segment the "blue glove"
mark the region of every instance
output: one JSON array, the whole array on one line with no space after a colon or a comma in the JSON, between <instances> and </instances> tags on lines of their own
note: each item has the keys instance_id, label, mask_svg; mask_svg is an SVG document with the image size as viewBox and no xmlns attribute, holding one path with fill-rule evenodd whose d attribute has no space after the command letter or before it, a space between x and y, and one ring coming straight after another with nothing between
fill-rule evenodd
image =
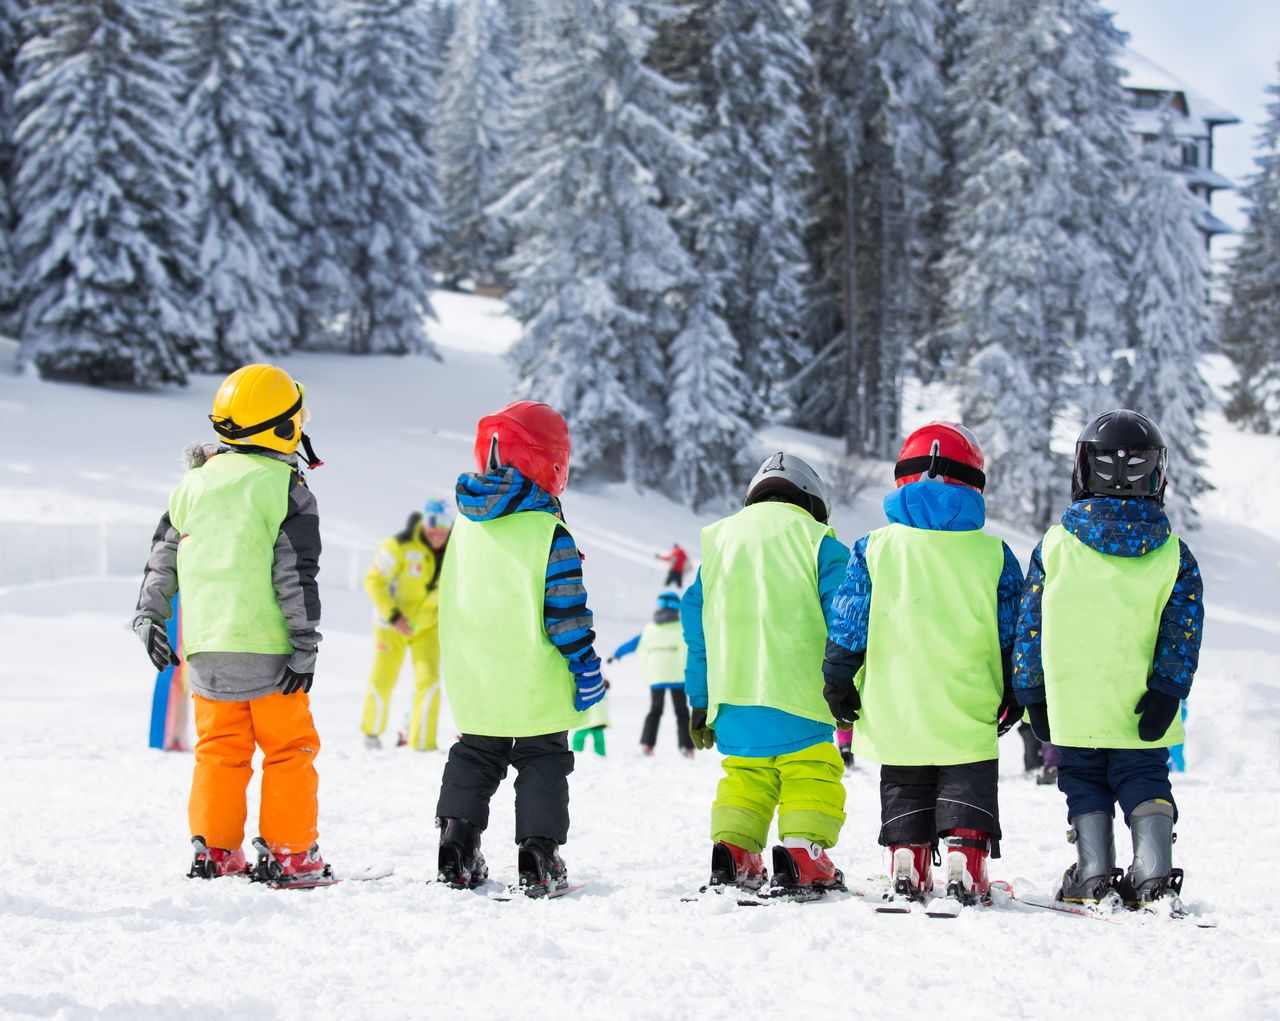
<instances>
[{"instance_id":1,"label":"blue glove","mask_svg":"<svg viewBox=\"0 0 1280 1021\"><path fill-rule=\"evenodd\" d=\"M599 658L595 657L590 666L582 666L583 672L576 672L574 677L575 685L574 705L576 710L582 712L603 699L606 689L606 683L601 675Z\"/></svg>"}]
</instances>

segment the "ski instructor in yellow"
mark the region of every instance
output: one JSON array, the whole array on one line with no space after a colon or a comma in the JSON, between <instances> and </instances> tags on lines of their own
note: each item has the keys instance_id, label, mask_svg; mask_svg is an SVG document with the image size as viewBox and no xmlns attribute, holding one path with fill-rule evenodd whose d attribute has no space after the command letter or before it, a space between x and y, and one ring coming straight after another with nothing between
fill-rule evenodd
<instances>
[{"instance_id":1,"label":"ski instructor in yellow","mask_svg":"<svg viewBox=\"0 0 1280 1021\"><path fill-rule=\"evenodd\" d=\"M442 499L430 499L421 511L412 513L403 531L382 541L363 583L375 609L374 633L375 652L361 723L366 748L381 748L381 735L386 727L392 691L396 685L407 649L412 660L415 682L408 732L408 744L417 751L437 749L437 725L440 703L440 653L438 619L439 584L452 521L452 507Z\"/></svg>"}]
</instances>

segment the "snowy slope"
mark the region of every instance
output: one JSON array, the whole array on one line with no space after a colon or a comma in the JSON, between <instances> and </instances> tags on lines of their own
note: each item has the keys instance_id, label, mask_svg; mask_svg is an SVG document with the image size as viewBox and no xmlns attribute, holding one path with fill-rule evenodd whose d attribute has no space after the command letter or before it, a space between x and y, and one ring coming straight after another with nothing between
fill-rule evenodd
<instances>
[{"instance_id":1,"label":"snowy slope","mask_svg":"<svg viewBox=\"0 0 1280 1021\"><path fill-rule=\"evenodd\" d=\"M709 808L720 773L716 754L679 759L669 715L653 760L638 756L636 742L648 699L633 657L614 667L608 757L579 756L572 788L571 873L591 884L580 896L552 903L492 903L435 886L433 813L443 755L363 751L356 726L370 654L369 607L359 585L371 548L430 493L446 493L468 463L475 419L510 397L510 372L498 356L516 332L494 301L441 295L435 336L445 361L300 355L285 363L307 386L314 442L328 464L311 478L323 514L325 627L313 703L325 747L321 755L321 848L338 869L389 859L398 869L392 879L302 894L188 881L185 808L191 758L145 748L152 673L127 623L151 530L177 477L182 444L204 435L215 377L196 378L188 391L137 395L0 377L0 807L0 1016L154 1018L211 1013L243 1017L519 1017L750 1018L781 1015L1036 1017L1098 1012L1139 1018L1280 1016L1280 926L1267 891L1280 838L1280 643L1274 527L1280 443L1212 423L1211 472L1221 488L1207 501L1203 532L1189 538L1205 572L1208 629L1187 731L1189 772L1174 781L1182 812L1177 849L1190 907L1219 920L1215 931L1163 923L1127 927L1013 910L968 914L953 922L876 915L860 901L751 909L678 900L706 879ZM663 575L652 554L676 540L693 550L705 516L623 485L574 485L565 510L581 543L603 652L630 637L646 619ZM1070 860L1061 795L1023 779L1017 738L1007 737L1003 763L1004 856L992 870L1021 887L1048 890ZM833 857L853 882L881 872L876 772L867 766L849 777L848 823ZM510 784L498 793L485 847L496 876L515 863ZM846 541L879 522L877 486L839 512L834 523ZM803 444L806 457L834 449L822 440L779 429L761 443ZM1007 535L1024 558L1034 537ZM406 676L392 718L408 706Z\"/></svg>"}]
</instances>

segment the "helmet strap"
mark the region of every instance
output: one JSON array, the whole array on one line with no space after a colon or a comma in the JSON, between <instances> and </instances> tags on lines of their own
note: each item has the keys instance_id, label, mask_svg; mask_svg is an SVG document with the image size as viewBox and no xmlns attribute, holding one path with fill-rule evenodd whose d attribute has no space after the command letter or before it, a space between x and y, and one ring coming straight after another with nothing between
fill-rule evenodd
<instances>
[{"instance_id":1,"label":"helmet strap","mask_svg":"<svg viewBox=\"0 0 1280 1021\"><path fill-rule=\"evenodd\" d=\"M240 426L229 418L218 418L212 414L208 416L216 433L225 439L232 441L242 440L279 426L289 421L302 407L303 399L300 394L297 401L284 412L261 423L249 426Z\"/></svg>"},{"instance_id":2,"label":"helmet strap","mask_svg":"<svg viewBox=\"0 0 1280 1021\"><path fill-rule=\"evenodd\" d=\"M308 435L305 432L301 434L301 442L307 457L307 468L313 470L324 465L324 462L315 453Z\"/></svg>"},{"instance_id":3,"label":"helmet strap","mask_svg":"<svg viewBox=\"0 0 1280 1021\"><path fill-rule=\"evenodd\" d=\"M498 449L498 434L495 432L492 436L486 466L486 472L491 473L496 472L501 466Z\"/></svg>"},{"instance_id":4,"label":"helmet strap","mask_svg":"<svg viewBox=\"0 0 1280 1021\"><path fill-rule=\"evenodd\" d=\"M894 476L895 480L914 475L927 474L931 479L942 475L982 491L985 486L986 477L982 471L964 463L935 454L904 459L895 465Z\"/></svg>"}]
</instances>

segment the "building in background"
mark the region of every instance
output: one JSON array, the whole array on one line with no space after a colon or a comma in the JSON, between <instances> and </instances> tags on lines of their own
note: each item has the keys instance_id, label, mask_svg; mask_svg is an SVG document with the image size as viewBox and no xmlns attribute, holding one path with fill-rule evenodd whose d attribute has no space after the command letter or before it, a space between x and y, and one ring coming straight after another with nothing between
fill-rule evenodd
<instances>
[{"instance_id":1,"label":"building in background","mask_svg":"<svg viewBox=\"0 0 1280 1021\"><path fill-rule=\"evenodd\" d=\"M1179 160L1190 190L1204 203L1197 225L1205 237L1206 249L1214 236L1232 233L1232 228L1212 213L1212 197L1215 191L1235 188L1233 182L1213 168L1213 132L1216 126L1240 124L1239 118L1127 46L1121 54L1122 84L1129 94L1131 102L1131 131L1143 141L1154 141L1162 133L1162 120L1167 109L1172 115L1171 126L1179 151Z\"/></svg>"}]
</instances>

